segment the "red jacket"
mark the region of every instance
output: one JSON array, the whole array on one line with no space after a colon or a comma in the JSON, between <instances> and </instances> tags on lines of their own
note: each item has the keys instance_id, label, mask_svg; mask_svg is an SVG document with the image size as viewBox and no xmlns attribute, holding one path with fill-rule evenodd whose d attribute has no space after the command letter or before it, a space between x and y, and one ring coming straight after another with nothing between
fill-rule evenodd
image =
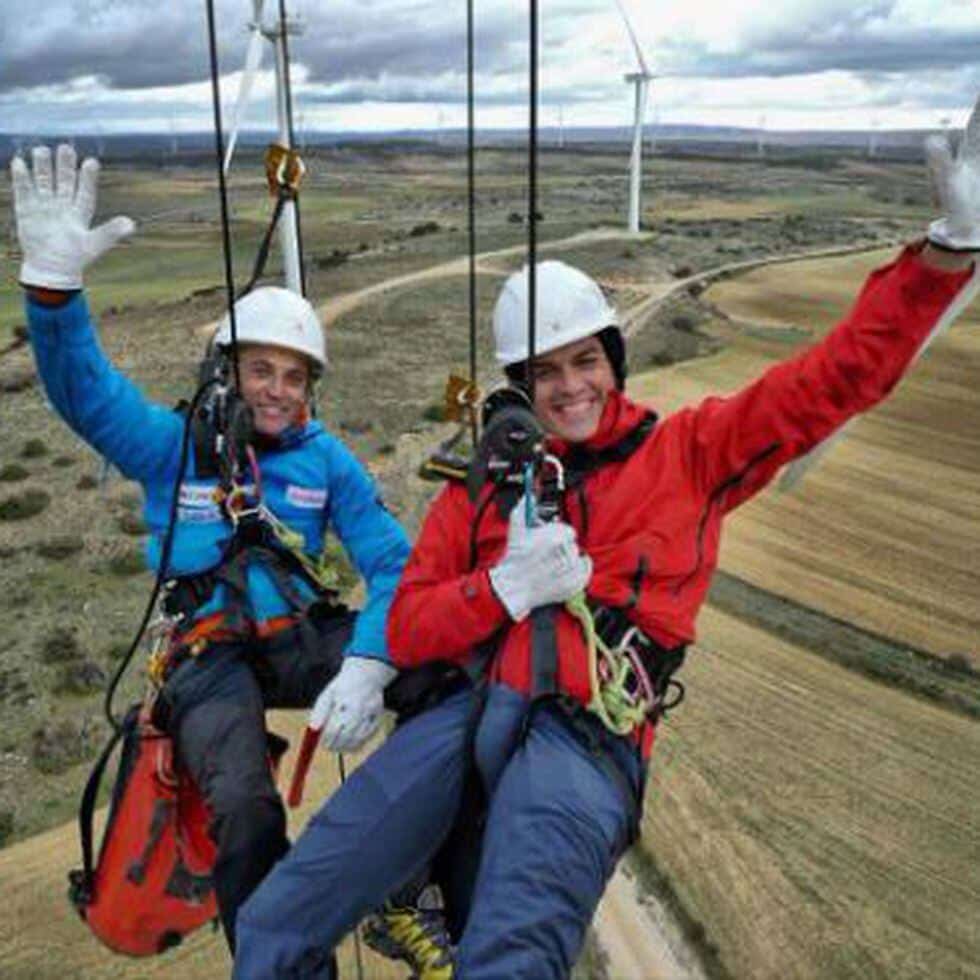
<instances>
[{"instance_id":1,"label":"red jacket","mask_svg":"<svg viewBox=\"0 0 980 980\"><path fill-rule=\"evenodd\" d=\"M590 598L616 607L626 604L639 577L639 597L630 617L644 632L668 648L695 640L695 621L717 562L723 516L763 488L784 464L811 449L853 415L871 407L890 392L947 306L970 276L969 272L951 274L928 269L908 247L895 262L871 274L851 312L823 341L766 371L760 378L730 397L711 397L660 422L627 461L611 463L585 477L583 496L568 490L564 503L565 519L577 529L579 545L592 557L594 570L587 591ZM407 668L432 660L465 663L474 647L510 621L492 589L487 571L503 556L508 524L491 505L479 523L476 567L471 567L470 541L475 512L464 485L451 484L434 500L405 569L388 617L388 643L394 663ZM558 688L584 703L590 700L586 658L579 624L564 610L558 615ZM492 678L526 693L531 688L529 618L505 631L491 670ZM599 449L617 442L643 418L644 410L617 392L611 393L589 448ZM550 449L563 456L569 448L556 443Z\"/></svg>"}]
</instances>

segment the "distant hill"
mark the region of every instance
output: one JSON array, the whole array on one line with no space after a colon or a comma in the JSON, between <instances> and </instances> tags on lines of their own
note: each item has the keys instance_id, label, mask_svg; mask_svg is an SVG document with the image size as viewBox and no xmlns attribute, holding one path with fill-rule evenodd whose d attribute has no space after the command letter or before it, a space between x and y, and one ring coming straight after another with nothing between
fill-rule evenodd
<instances>
[{"instance_id":1,"label":"distant hill","mask_svg":"<svg viewBox=\"0 0 980 980\"><path fill-rule=\"evenodd\" d=\"M645 130L647 143L666 155L686 154L716 156L758 155L761 138L767 156L778 158L825 152L877 157L891 159L921 160L924 138L936 130L914 130L762 131L752 128L687 125L648 125ZM119 158L159 159L162 163L177 161L195 162L202 155L213 154L214 138L210 131L181 133L130 133L73 136L81 151L108 159ZM326 147L356 144L396 144L403 149L431 152L443 149L456 151L465 146L467 135L464 128L436 130L399 130L382 132L330 131L307 131L300 134L297 141L305 147ZM571 145L606 150L626 150L633 136L630 127L545 127L539 130L540 147L545 151ZM477 134L477 146L523 146L527 140L527 131L520 129L481 129ZM42 142L55 142L62 135L33 135L28 137L0 132L0 153L6 160L14 151ZM257 148L274 139L273 131L247 131L240 135L239 146Z\"/></svg>"}]
</instances>

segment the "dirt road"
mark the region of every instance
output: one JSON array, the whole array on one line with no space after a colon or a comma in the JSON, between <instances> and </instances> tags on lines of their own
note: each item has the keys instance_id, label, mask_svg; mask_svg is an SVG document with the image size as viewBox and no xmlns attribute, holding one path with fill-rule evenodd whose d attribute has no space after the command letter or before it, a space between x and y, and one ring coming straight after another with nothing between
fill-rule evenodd
<instances>
[{"instance_id":1,"label":"dirt road","mask_svg":"<svg viewBox=\"0 0 980 980\"><path fill-rule=\"evenodd\" d=\"M465 256L402 275L392 277L363 288L338 295L318 306L317 310L324 324L328 326L365 302L387 292L439 279L467 275L469 267L469 256ZM548 242L539 243L538 254L546 255L551 252L573 249L586 244L623 239L641 239L649 236L643 233L637 236L625 231L613 229L596 229ZM506 270L493 264L495 260L522 254L525 250L524 244L477 254L476 265L478 274L503 274ZM654 283L649 286L656 295L649 297L656 300L663 292L654 287L667 287L674 283ZM201 326L201 335L210 336L216 328L216 323L212 322ZM362 262L367 255L354 259Z\"/></svg>"},{"instance_id":2,"label":"dirt road","mask_svg":"<svg viewBox=\"0 0 980 980\"><path fill-rule=\"evenodd\" d=\"M422 270L391 278L362 289L342 294L319 306L318 311L325 324L330 324L365 301L387 291L431 280L467 274L469 267L469 256L463 256ZM646 236L634 236L629 232L612 229L597 229L539 244L538 250L541 254L573 248L590 243ZM493 260L522 254L527 250L523 244L477 254L476 261L478 274L501 274L504 270L493 266Z\"/></svg>"},{"instance_id":3,"label":"dirt road","mask_svg":"<svg viewBox=\"0 0 980 980\"><path fill-rule=\"evenodd\" d=\"M621 862L607 888L594 920L595 929L606 960L606 973L610 980L702 980L705 976L662 907L648 896L638 901L636 884L625 862Z\"/></svg>"}]
</instances>

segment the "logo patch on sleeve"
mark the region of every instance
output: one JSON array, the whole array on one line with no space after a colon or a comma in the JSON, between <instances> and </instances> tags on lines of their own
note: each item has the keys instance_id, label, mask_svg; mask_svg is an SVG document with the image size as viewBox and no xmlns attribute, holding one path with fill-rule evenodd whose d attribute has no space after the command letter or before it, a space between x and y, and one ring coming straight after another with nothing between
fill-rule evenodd
<instances>
[{"instance_id":1,"label":"logo patch on sleeve","mask_svg":"<svg viewBox=\"0 0 980 980\"><path fill-rule=\"evenodd\" d=\"M219 522L224 518L215 496L215 489L214 485L189 484L185 483L180 486L178 517L179 522L197 524Z\"/></svg>"},{"instance_id":2,"label":"logo patch on sleeve","mask_svg":"<svg viewBox=\"0 0 980 980\"><path fill-rule=\"evenodd\" d=\"M325 488L310 488L293 485L288 485L286 492L287 501L297 507L308 509L321 509L325 506L327 499L327 492Z\"/></svg>"}]
</instances>

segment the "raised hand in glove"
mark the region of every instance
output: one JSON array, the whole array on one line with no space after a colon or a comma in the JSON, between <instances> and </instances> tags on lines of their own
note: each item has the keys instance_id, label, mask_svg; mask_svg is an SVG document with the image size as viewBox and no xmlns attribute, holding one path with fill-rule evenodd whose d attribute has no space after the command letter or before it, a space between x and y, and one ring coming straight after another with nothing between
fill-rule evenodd
<instances>
[{"instance_id":1,"label":"raised hand in glove","mask_svg":"<svg viewBox=\"0 0 980 980\"><path fill-rule=\"evenodd\" d=\"M568 600L584 589L591 577L592 565L590 558L582 554L577 544L575 530L567 523L556 521L528 526L526 498L522 498L512 510L509 523L507 547L503 559L489 572L492 588L514 621L519 621L535 608Z\"/></svg>"},{"instance_id":2,"label":"raised hand in glove","mask_svg":"<svg viewBox=\"0 0 980 980\"><path fill-rule=\"evenodd\" d=\"M34 148L32 155L33 173L19 155L11 161L14 206L18 238L24 256L19 278L22 285L65 291L81 289L83 269L136 228L129 217L117 217L95 228L90 228L96 205L99 164L95 159L86 159L79 170L74 148L66 143L57 147L56 165L53 174L50 149L45 146Z\"/></svg>"},{"instance_id":3,"label":"raised hand in glove","mask_svg":"<svg viewBox=\"0 0 980 980\"><path fill-rule=\"evenodd\" d=\"M933 190L944 216L930 224L927 240L940 249L952 251L980 251L980 100L978 100L968 122L958 151L954 159L948 140L944 137L933 136L926 140L926 156Z\"/></svg>"},{"instance_id":4,"label":"raised hand in glove","mask_svg":"<svg viewBox=\"0 0 980 980\"><path fill-rule=\"evenodd\" d=\"M322 731L322 744L331 751L341 752L352 751L361 746L377 729L383 709L383 690L397 674L396 669L382 660L348 654L344 659L341 669L320 694L310 714L309 727Z\"/></svg>"}]
</instances>

